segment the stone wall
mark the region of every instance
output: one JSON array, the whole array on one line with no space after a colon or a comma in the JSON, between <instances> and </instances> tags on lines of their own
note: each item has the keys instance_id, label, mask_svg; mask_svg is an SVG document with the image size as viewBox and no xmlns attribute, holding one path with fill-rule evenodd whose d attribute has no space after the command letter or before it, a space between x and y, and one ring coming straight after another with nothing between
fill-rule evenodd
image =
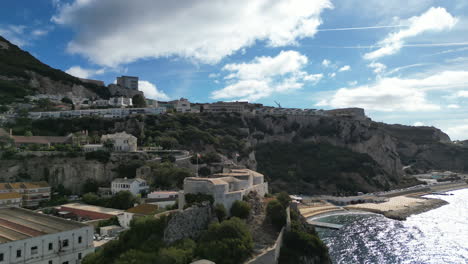
<instances>
[{"instance_id":1,"label":"stone wall","mask_svg":"<svg viewBox=\"0 0 468 264\"><path fill-rule=\"evenodd\" d=\"M171 217L168 223L164 233L164 243L172 243L179 240L187 238L195 239L200 235L202 231L207 229L213 218L211 207L210 203L205 203L201 206L193 206L182 211L175 212Z\"/></svg>"}]
</instances>

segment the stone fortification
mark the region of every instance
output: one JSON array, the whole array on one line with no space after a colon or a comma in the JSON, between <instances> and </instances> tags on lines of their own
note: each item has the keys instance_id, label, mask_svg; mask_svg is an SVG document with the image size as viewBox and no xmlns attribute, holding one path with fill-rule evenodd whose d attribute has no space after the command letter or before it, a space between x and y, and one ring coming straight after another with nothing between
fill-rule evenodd
<instances>
[{"instance_id":1,"label":"stone fortification","mask_svg":"<svg viewBox=\"0 0 468 264\"><path fill-rule=\"evenodd\" d=\"M205 203L200 206L193 206L182 211L179 211L173 214L172 215L168 223L164 233L164 243L172 243L179 240L187 238L193 239L198 237L202 231L207 229L213 218L211 207L210 203Z\"/></svg>"}]
</instances>

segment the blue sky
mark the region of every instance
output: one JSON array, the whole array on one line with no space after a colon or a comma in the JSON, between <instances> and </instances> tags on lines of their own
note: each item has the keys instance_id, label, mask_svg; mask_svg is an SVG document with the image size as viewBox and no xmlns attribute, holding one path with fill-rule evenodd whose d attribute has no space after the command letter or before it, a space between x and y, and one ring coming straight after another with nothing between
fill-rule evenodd
<instances>
[{"instance_id":1,"label":"blue sky","mask_svg":"<svg viewBox=\"0 0 468 264\"><path fill-rule=\"evenodd\" d=\"M396 0L392 1L370 0L225 0L221 1L199 0L162 1L157 0L17 0L2 2L0 13L0 34L31 53L50 66L64 70L76 76L102 80L110 84L118 75L135 75L140 77L140 86L148 97L163 99L185 97L194 102L245 100L271 105L278 100L284 107L319 108L363 107L372 120L410 125L423 125L439 127L454 139L468 139L468 25L468 2L464 0Z\"/></svg>"}]
</instances>

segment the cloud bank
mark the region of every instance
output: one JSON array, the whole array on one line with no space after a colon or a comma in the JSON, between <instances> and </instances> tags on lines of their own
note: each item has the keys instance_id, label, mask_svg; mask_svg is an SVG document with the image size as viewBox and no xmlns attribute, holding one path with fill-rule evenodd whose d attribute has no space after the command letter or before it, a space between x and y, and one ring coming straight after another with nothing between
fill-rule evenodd
<instances>
[{"instance_id":1,"label":"cloud bank","mask_svg":"<svg viewBox=\"0 0 468 264\"><path fill-rule=\"evenodd\" d=\"M228 85L222 89L212 92L212 99L236 99L254 101L271 95L274 93L287 93L302 88L307 83L312 85L316 84L323 78L323 74L310 74L303 70L308 62L308 58L296 51L282 51L277 56L273 57L266 56L262 57L257 57L249 63L232 64L228 64L223 67L223 71L228 72L228 75L223 78L228 81Z\"/></svg>"},{"instance_id":2,"label":"cloud bank","mask_svg":"<svg viewBox=\"0 0 468 264\"><path fill-rule=\"evenodd\" d=\"M60 5L56 14L52 19L55 23L72 28L78 33L68 45L68 52L83 55L94 63L114 67L120 64L132 62L142 58L154 58L172 56L178 56L204 63L217 63L223 58L232 54L259 41L265 41L268 46L278 47L297 44L298 40L314 36L321 21L320 14L325 9L333 7L330 0L272 0L224 0L220 1L204 0L181 0L177 1L147 0L132 1L124 0L75 0L71 3Z\"/></svg>"}]
</instances>

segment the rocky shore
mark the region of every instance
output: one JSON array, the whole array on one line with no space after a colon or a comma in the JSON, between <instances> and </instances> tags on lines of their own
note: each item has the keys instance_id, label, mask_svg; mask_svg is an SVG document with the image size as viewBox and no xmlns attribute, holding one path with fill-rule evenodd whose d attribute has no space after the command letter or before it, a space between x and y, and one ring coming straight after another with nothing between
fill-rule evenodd
<instances>
[{"instance_id":1,"label":"rocky shore","mask_svg":"<svg viewBox=\"0 0 468 264\"><path fill-rule=\"evenodd\" d=\"M426 199L426 201L422 203L408 207L402 208L397 210L393 210L381 212L384 216L392 219L399 220L406 220L406 218L414 214L418 214L434 209L438 208L444 205L449 204L446 201L438 199Z\"/></svg>"}]
</instances>

